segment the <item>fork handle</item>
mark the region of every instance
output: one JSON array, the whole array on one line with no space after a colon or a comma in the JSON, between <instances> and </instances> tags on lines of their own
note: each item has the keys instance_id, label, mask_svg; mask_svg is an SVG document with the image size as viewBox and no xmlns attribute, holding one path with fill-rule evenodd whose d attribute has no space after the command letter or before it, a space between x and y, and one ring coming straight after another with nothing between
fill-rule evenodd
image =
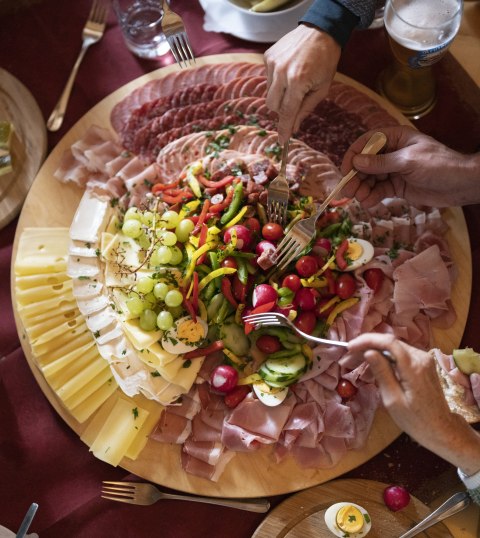
<instances>
[{"instance_id":1,"label":"fork handle","mask_svg":"<svg viewBox=\"0 0 480 538\"><path fill-rule=\"evenodd\" d=\"M174 494L163 494L162 497L174 500L184 500L193 502L197 502L222 506L260 513L264 513L268 511L270 507L270 503L267 499L259 498L244 500L227 499L196 496L189 496Z\"/></svg>"},{"instance_id":2,"label":"fork handle","mask_svg":"<svg viewBox=\"0 0 480 538\"><path fill-rule=\"evenodd\" d=\"M46 124L49 131L54 132L59 130L63 122L68 102L79 67L87 50L91 43L85 42L82 45L80 52L75 63L62 93Z\"/></svg>"}]
</instances>

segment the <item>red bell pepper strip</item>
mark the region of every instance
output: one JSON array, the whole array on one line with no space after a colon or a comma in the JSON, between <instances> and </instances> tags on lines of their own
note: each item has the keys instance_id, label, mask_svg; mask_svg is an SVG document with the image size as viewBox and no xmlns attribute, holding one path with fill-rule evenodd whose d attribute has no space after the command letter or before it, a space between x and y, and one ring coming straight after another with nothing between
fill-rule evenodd
<instances>
[{"instance_id":1,"label":"red bell pepper strip","mask_svg":"<svg viewBox=\"0 0 480 538\"><path fill-rule=\"evenodd\" d=\"M222 340L217 340L208 346L204 348L199 348L186 353L182 356L184 360L188 360L200 357L207 356L220 350L224 349L224 344Z\"/></svg>"},{"instance_id":2,"label":"red bell pepper strip","mask_svg":"<svg viewBox=\"0 0 480 538\"><path fill-rule=\"evenodd\" d=\"M346 204L351 201L351 198L345 197L342 198L337 200L331 200L329 203L330 207L337 207L342 206Z\"/></svg>"},{"instance_id":3,"label":"red bell pepper strip","mask_svg":"<svg viewBox=\"0 0 480 538\"><path fill-rule=\"evenodd\" d=\"M206 241L208 233L208 226L204 223L203 223L199 237L198 248L204 245ZM196 264L197 266L203 264L205 261L207 253L204 253L197 259Z\"/></svg>"},{"instance_id":4,"label":"red bell pepper strip","mask_svg":"<svg viewBox=\"0 0 480 538\"><path fill-rule=\"evenodd\" d=\"M227 278L222 278L221 285L221 291L223 295L232 306L236 309L238 308L238 304L234 297L232 293L232 286L231 281Z\"/></svg>"},{"instance_id":5,"label":"red bell pepper strip","mask_svg":"<svg viewBox=\"0 0 480 538\"><path fill-rule=\"evenodd\" d=\"M200 174L196 177L200 183L206 187L211 188L218 189L232 183L235 178L235 176L229 175L218 181L213 181L209 180L204 176Z\"/></svg>"},{"instance_id":6,"label":"red bell pepper strip","mask_svg":"<svg viewBox=\"0 0 480 538\"><path fill-rule=\"evenodd\" d=\"M159 193L159 192L168 190L177 187L180 183L180 178L170 183L157 183L152 186L152 193L155 194Z\"/></svg>"},{"instance_id":7,"label":"red bell pepper strip","mask_svg":"<svg viewBox=\"0 0 480 538\"><path fill-rule=\"evenodd\" d=\"M166 191L161 191L158 193L161 199L165 202L172 205L178 203L183 202L187 200L192 199L194 196L189 188L186 187L182 189L177 189L173 188Z\"/></svg>"},{"instance_id":8,"label":"red bell pepper strip","mask_svg":"<svg viewBox=\"0 0 480 538\"><path fill-rule=\"evenodd\" d=\"M277 301L272 301L256 307L249 312L249 315L253 314L257 314L261 313L270 312L275 305ZM254 331L254 325L248 322L245 322L245 334L248 335L253 329Z\"/></svg>"},{"instance_id":9,"label":"red bell pepper strip","mask_svg":"<svg viewBox=\"0 0 480 538\"><path fill-rule=\"evenodd\" d=\"M226 209L230 204L233 198L234 191L235 190L231 187L227 189L227 195L225 199L221 202L220 203L211 205L210 210L210 212L215 213L219 213Z\"/></svg>"},{"instance_id":10,"label":"red bell pepper strip","mask_svg":"<svg viewBox=\"0 0 480 538\"><path fill-rule=\"evenodd\" d=\"M340 245L338 247L335 254L336 263L338 267L340 270L344 270L348 267L348 263L344 257L348 249L349 244L347 239L344 239Z\"/></svg>"},{"instance_id":11,"label":"red bell pepper strip","mask_svg":"<svg viewBox=\"0 0 480 538\"><path fill-rule=\"evenodd\" d=\"M196 235L201 229L206 220L206 217L208 213L211 203L210 199L206 199L203 204L202 209L200 214L196 225L193 231L192 232L193 235Z\"/></svg>"}]
</instances>

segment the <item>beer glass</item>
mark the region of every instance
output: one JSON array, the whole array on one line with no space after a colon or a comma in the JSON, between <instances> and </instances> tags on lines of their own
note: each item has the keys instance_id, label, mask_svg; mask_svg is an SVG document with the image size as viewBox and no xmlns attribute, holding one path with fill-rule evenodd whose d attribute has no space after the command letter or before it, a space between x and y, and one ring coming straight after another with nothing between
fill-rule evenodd
<instances>
[{"instance_id":1,"label":"beer glass","mask_svg":"<svg viewBox=\"0 0 480 538\"><path fill-rule=\"evenodd\" d=\"M409 118L418 119L431 111L436 101L436 86L431 66L445 54L458 31L461 21L463 2L459 0L388 0L385 7L384 20L394 60L381 74L379 80L379 92Z\"/></svg>"}]
</instances>

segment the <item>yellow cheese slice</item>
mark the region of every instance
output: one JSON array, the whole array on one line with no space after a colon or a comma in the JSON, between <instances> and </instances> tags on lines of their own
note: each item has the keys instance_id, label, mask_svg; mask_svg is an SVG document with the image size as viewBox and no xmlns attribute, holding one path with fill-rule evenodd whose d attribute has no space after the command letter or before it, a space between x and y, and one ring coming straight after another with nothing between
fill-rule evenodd
<instances>
[{"instance_id":1,"label":"yellow cheese slice","mask_svg":"<svg viewBox=\"0 0 480 538\"><path fill-rule=\"evenodd\" d=\"M66 271L68 247L70 239L69 237L68 228L25 228L20 238L14 269L16 275L30 275Z\"/></svg>"},{"instance_id":2,"label":"yellow cheese slice","mask_svg":"<svg viewBox=\"0 0 480 538\"><path fill-rule=\"evenodd\" d=\"M159 330L155 331L144 331L140 328L138 319L134 320L129 320L122 322L122 326L128 338L134 347L138 350L144 349L149 347L160 340L162 336L163 332Z\"/></svg>"},{"instance_id":3,"label":"yellow cheese slice","mask_svg":"<svg viewBox=\"0 0 480 538\"><path fill-rule=\"evenodd\" d=\"M143 425L140 429L138 433L125 454L125 456L132 460L137 459L140 453L146 445L150 435L157 423L164 407L155 401L149 400L142 396L139 395L134 397L135 402L139 404L143 408L147 410L149 414Z\"/></svg>"},{"instance_id":4,"label":"yellow cheese slice","mask_svg":"<svg viewBox=\"0 0 480 538\"><path fill-rule=\"evenodd\" d=\"M84 422L97 412L101 407L117 390L118 386L112 376L101 387L90 395L78 405L72 408L69 408L69 411L74 418L80 423Z\"/></svg>"},{"instance_id":5,"label":"yellow cheese slice","mask_svg":"<svg viewBox=\"0 0 480 538\"><path fill-rule=\"evenodd\" d=\"M28 289L43 286L49 285L53 286L69 279L68 275L64 272L54 272L56 273L34 274L33 275L17 276L15 279L15 284L16 288L21 289Z\"/></svg>"},{"instance_id":6,"label":"yellow cheese slice","mask_svg":"<svg viewBox=\"0 0 480 538\"><path fill-rule=\"evenodd\" d=\"M68 399L79 391L80 391L96 378L97 376L101 376L106 370L111 376L111 372L108 364L97 356L96 359L91 362L75 375L69 376L68 380L56 390L57 395L63 400Z\"/></svg>"},{"instance_id":7,"label":"yellow cheese slice","mask_svg":"<svg viewBox=\"0 0 480 538\"><path fill-rule=\"evenodd\" d=\"M84 346L90 347L94 341L93 337L85 325L85 330L81 333L72 338L67 339L67 341L62 343L57 347L54 347L52 342L39 346L43 352L36 355L37 362L41 368L61 358L75 350Z\"/></svg>"},{"instance_id":8,"label":"yellow cheese slice","mask_svg":"<svg viewBox=\"0 0 480 538\"><path fill-rule=\"evenodd\" d=\"M95 344L91 338L90 338L86 344L79 346L67 351L63 354L41 367L42 370L45 376L50 378L56 376L59 372L64 371L71 366L75 367L76 364L84 357L89 357L91 360L95 355L99 355Z\"/></svg>"},{"instance_id":9,"label":"yellow cheese slice","mask_svg":"<svg viewBox=\"0 0 480 538\"><path fill-rule=\"evenodd\" d=\"M63 402L69 408L74 408L78 406L87 399L104 385L111 385L112 383L116 386L112 373L109 367L105 364L104 369L93 379L89 381L87 385L80 387L78 391L67 397L64 397Z\"/></svg>"}]
</instances>

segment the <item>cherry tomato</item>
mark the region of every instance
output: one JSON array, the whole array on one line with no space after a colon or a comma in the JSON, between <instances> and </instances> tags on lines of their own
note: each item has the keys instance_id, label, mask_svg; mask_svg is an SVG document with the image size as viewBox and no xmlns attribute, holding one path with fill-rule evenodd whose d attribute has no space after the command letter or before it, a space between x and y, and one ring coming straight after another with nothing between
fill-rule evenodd
<instances>
[{"instance_id":1,"label":"cherry tomato","mask_svg":"<svg viewBox=\"0 0 480 538\"><path fill-rule=\"evenodd\" d=\"M295 268L298 274L302 277L307 278L313 275L318 270L318 266L317 261L315 257L308 255L306 255L299 258L295 264Z\"/></svg>"},{"instance_id":2,"label":"cherry tomato","mask_svg":"<svg viewBox=\"0 0 480 538\"><path fill-rule=\"evenodd\" d=\"M233 257L227 257L220 263L221 267L225 268L229 268L238 269L238 264L235 258Z\"/></svg>"},{"instance_id":3,"label":"cherry tomato","mask_svg":"<svg viewBox=\"0 0 480 538\"><path fill-rule=\"evenodd\" d=\"M318 247L324 250L328 253L331 249L331 241L327 238L318 238L315 242L314 247Z\"/></svg>"},{"instance_id":4,"label":"cherry tomato","mask_svg":"<svg viewBox=\"0 0 480 538\"><path fill-rule=\"evenodd\" d=\"M224 400L225 405L230 408L235 408L240 402L244 400L247 395L250 391L250 387L247 385L238 385L232 390L227 394L225 395Z\"/></svg>"},{"instance_id":5,"label":"cherry tomato","mask_svg":"<svg viewBox=\"0 0 480 538\"><path fill-rule=\"evenodd\" d=\"M301 287L301 283L300 279L297 275L293 274L289 274L291 275L286 275L283 279L282 283L282 287L286 287L293 291L293 292L297 292Z\"/></svg>"},{"instance_id":6,"label":"cherry tomato","mask_svg":"<svg viewBox=\"0 0 480 538\"><path fill-rule=\"evenodd\" d=\"M316 321L317 319L315 313L312 311L305 311L300 313L297 317L294 322L295 326L300 330L308 334L312 333L316 325Z\"/></svg>"},{"instance_id":7,"label":"cherry tomato","mask_svg":"<svg viewBox=\"0 0 480 538\"><path fill-rule=\"evenodd\" d=\"M356 290L356 284L355 280L351 275L347 273L342 273L338 278L336 282L336 294L343 300L352 297Z\"/></svg>"},{"instance_id":8,"label":"cherry tomato","mask_svg":"<svg viewBox=\"0 0 480 538\"><path fill-rule=\"evenodd\" d=\"M256 344L257 348L262 352L268 354L274 353L281 350L282 346L278 337L271 335L266 334L261 336L257 339Z\"/></svg>"},{"instance_id":9,"label":"cherry tomato","mask_svg":"<svg viewBox=\"0 0 480 538\"><path fill-rule=\"evenodd\" d=\"M298 307L302 310L313 310L315 307L315 294L311 288L302 288L296 292L294 299L294 305Z\"/></svg>"},{"instance_id":10,"label":"cherry tomato","mask_svg":"<svg viewBox=\"0 0 480 538\"><path fill-rule=\"evenodd\" d=\"M267 222L262 228L262 235L266 240L273 241L277 241L283 237L283 229L281 225L277 223Z\"/></svg>"},{"instance_id":11,"label":"cherry tomato","mask_svg":"<svg viewBox=\"0 0 480 538\"><path fill-rule=\"evenodd\" d=\"M343 400L348 400L354 397L357 392L357 388L350 381L346 379L340 379L337 385L336 390L337 392Z\"/></svg>"},{"instance_id":12,"label":"cherry tomato","mask_svg":"<svg viewBox=\"0 0 480 538\"><path fill-rule=\"evenodd\" d=\"M368 285L376 294L380 288L384 279L384 274L382 270L378 268L372 268L367 270L363 273L363 277Z\"/></svg>"},{"instance_id":13,"label":"cherry tomato","mask_svg":"<svg viewBox=\"0 0 480 538\"><path fill-rule=\"evenodd\" d=\"M233 277L233 284L232 286L234 298L240 303L245 303L247 291L247 285L243 284L239 279L237 274L236 273Z\"/></svg>"},{"instance_id":14,"label":"cherry tomato","mask_svg":"<svg viewBox=\"0 0 480 538\"><path fill-rule=\"evenodd\" d=\"M248 217L243 223L244 226L248 229L254 234L260 234L261 227L258 219L253 217Z\"/></svg>"}]
</instances>

